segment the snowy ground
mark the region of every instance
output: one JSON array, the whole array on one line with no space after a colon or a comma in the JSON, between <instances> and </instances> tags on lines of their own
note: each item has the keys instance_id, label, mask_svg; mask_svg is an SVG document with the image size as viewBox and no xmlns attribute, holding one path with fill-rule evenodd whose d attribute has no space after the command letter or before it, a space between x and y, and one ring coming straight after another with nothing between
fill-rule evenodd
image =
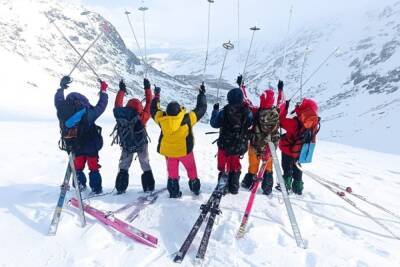
<instances>
[{"instance_id":1,"label":"snowy ground","mask_svg":"<svg viewBox=\"0 0 400 267\"><path fill-rule=\"evenodd\" d=\"M2 153L0 164L0 238L2 245L0 252L0 266L180 266L172 262L172 254L178 250L199 213L199 207L208 197L215 184L216 168L215 147L210 144L214 137L205 137L204 132L210 128L204 125L195 126L197 141L195 151L200 177L203 183L202 195L195 199L189 192L186 175L182 172L181 186L183 190L183 198L178 200L169 199L166 193L160 196L156 203L142 212L132 225L159 237L159 247L155 249L137 243L103 225L89 216L87 226L81 229L75 209L67 206L63 213L57 236L49 238L46 234L59 192L59 187L67 164L66 155L57 149L58 131L57 122L0 122L0 145ZM400 266L400 241L392 239L378 226L336 196L305 176L305 189L303 197L291 196L294 209L303 236L309 248L305 250L296 247L284 206L278 197L278 192L274 192L272 198L259 194L256 199L247 234L243 240L237 241L235 237L249 194L242 190L238 196L224 196L221 205L223 213L212 234L204 266L358 266ZM400 156L388 155L326 142L319 142L315 163L307 168L324 177L352 187L355 192L364 195L399 214L400 168ZM90 204L102 210L113 210L141 195L139 163L136 161L130 171L131 177L129 190L126 195L116 196L110 195L90 200ZM101 156L104 191L113 190L120 148L108 146L111 141L107 138ZM159 130L150 122L151 150L151 160L158 188L166 186L165 160L154 151ZM374 208L357 201L358 205L378 218L400 236L400 222ZM181 266L192 266L199 263L194 260L199 242L197 238ZM103 126L103 135L108 136L113 126L110 122Z\"/></svg>"}]
</instances>

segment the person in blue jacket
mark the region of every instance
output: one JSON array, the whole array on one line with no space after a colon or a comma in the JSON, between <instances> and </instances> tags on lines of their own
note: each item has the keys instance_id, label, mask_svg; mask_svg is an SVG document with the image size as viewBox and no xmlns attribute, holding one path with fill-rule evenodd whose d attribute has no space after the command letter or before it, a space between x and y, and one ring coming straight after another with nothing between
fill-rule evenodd
<instances>
[{"instance_id":1,"label":"person in blue jacket","mask_svg":"<svg viewBox=\"0 0 400 267\"><path fill-rule=\"evenodd\" d=\"M98 103L93 107L85 96L77 92L73 92L64 97L64 90L67 89L72 81L69 76L65 76L61 79L60 86L56 93L54 101L60 125L62 135L60 148L74 154L74 161L79 187L82 191L86 189L86 184L87 180L83 171L87 162L89 170L89 184L93 193L98 194L102 193L102 179L99 170L101 166L99 164L99 152L103 145L103 139L101 133L101 128L95 124L96 120L100 117L107 107L108 100L108 96L106 91L108 86L106 82L100 81L100 95Z\"/></svg>"}]
</instances>

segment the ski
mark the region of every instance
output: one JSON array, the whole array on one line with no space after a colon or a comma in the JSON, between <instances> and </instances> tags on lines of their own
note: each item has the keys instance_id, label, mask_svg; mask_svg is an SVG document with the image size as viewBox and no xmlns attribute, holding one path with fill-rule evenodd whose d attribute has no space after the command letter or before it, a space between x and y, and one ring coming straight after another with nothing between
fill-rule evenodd
<instances>
[{"instance_id":1,"label":"ski","mask_svg":"<svg viewBox=\"0 0 400 267\"><path fill-rule=\"evenodd\" d=\"M215 221L216 216L221 214L221 212L219 208L220 203L223 193L223 191L217 190L215 193L215 197L213 198L212 205L211 209L209 210L210 214L209 218L206 225L203 235L196 257L198 259L204 259L207 249L209 241Z\"/></svg>"},{"instance_id":2,"label":"ski","mask_svg":"<svg viewBox=\"0 0 400 267\"><path fill-rule=\"evenodd\" d=\"M247 205L245 212L242 219L241 224L237 233L236 238L238 239L243 237L245 233L247 225L248 220L250 216L253 205L257 191L259 187L260 182L262 181L265 170L265 169L267 162L265 161L264 160L261 166L257 175L257 177L252 186L251 192Z\"/></svg>"},{"instance_id":3,"label":"ski","mask_svg":"<svg viewBox=\"0 0 400 267\"><path fill-rule=\"evenodd\" d=\"M358 207L355 202L350 199L346 196L345 192L341 191L338 191L330 185L320 180L319 179L309 175L306 172L306 175L336 195L356 209L378 225L388 233L394 238L400 240L400 237L399 237L394 233L385 225L366 211ZM297 164L297 166L302 172L303 170L300 165Z\"/></svg>"},{"instance_id":4,"label":"ski","mask_svg":"<svg viewBox=\"0 0 400 267\"><path fill-rule=\"evenodd\" d=\"M66 169L66 171L62 185L60 186L61 190L57 204L56 208L55 209L52 220L49 227L48 235L56 235L56 234L60 220L62 211L64 205L65 199L67 192L69 189L69 185L71 174L71 170L69 162Z\"/></svg>"},{"instance_id":5,"label":"ski","mask_svg":"<svg viewBox=\"0 0 400 267\"><path fill-rule=\"evenodd\" d=\"M73 182L75 186L76 198L77 196L79 213L81 223L81 227L85 227L86 223L86 219L84 213L82 197L80 188L76 173L74 162L75 157L73 153L71 151L69 154L69 164L71 171Z\"/></svg>"},{"instance_id":6,"label":"ski","mask_svg":"<svg viewBox=\"0 0 400 267\"><path fill-rule=\"evenodd\" d=\"M351 187L347 186L344 186L334 182L327 180L323 178L318 175L306 170L302 170L306 175L310 177L313 176L313 177L331 185L339 189L344 191L349 194L373 206L389 214L398 219L400 219L400 215L397 214L391 211L380 205L369 200L365 197L361 195L357 194L353 192Z\"/></svg>"},{"instance_id":7,"label":"ski","mask_svg":"<svg viewBox=\"0 0 400 267\"><path fill-rule=\"evenodd\" d=\"M282 175L282 171L280 165L275 148L275 146L272 142L268 142L269 149L270 149L273 161L274 166L276 171L276 175L282 189L281 191L283 198L284 203L286 208L291 225L292 229L296 242L297 246L304 249L306 248L306 246L303 239L293 210L286 188L284 180Z\"/></svg>"},{"instance_id":8,"label":"ski","mask_svg":"<svg viewBox=\"0 0 400 267\"><path fill-rule=\"evenodd\" d=\"M227 184L228 178L227 174L223 174L220 179L217 186L206 203L207 204L202 204L200 208L201 212L199 216L188 235L181 247L174 257L173 261L178 263L182 262L191 245L197 234L201 226L210 210L211 209L214 202L214 198L217 197L215 193L218 191L223 193L225 190Z\"/></svg>"},{"instance_id":9,"label":"ski","mask_svg":"<svg viewBox=\"0 0 400 267\"><path fill-rule=\"evenodd\" d=\"M129 238L136 241L149 246L153 247L157 247L158 242L157 238L138 229L114 217L109 216L104 212L97 209L85 203L83 207L85 212L89 214L104 224L109 226L113 228L117 231L123 234ZM74 207L78 207L80 202L75 198L71 198L70 202Z\"/></svg>"},{"instance_id":10,"label":"ski","mask_svg":"<svg viewBox=\"0 0 400 267\"><path fill-rule=\"evenodd\" d=\"M143 196L138 198L138 202L134 210L127 216L125 220L129 222L131 222L139 216L139 213L149 205L153 204L157 199L160 193L161 193L167 190L167 188L164 188L150 193L146 196Z\"/></svg>"}]
</instances>

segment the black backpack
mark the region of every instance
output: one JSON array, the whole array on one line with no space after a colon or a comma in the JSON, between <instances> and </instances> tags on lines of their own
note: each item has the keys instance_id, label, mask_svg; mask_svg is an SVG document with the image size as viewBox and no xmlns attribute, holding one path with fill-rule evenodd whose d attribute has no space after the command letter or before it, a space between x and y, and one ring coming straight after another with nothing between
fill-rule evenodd
<instances>
[{"instance_id":1,"label":"black backpack","mask_svg":"<svg viewBox=\"0 0 400 267\"><path fill-rule=\"evenodd\" d=\"M119 107L113 109L114 116L116 120L116 125L113 131L110 136L113 136L113 140L111 145L115 144L119 144L125 151L129 153L133 153L142 152L145 146L148 142L148 136L145 128L140 120L140 115L135 109L127 107Z\"/></svg>"},{"instance_id":2,"label":"black backpack","mask_svg":"<svg viewBox=\"0 0 400 267\"><path fill-rule=\"evenodd\" d=\"M249 132L248 128L250 124L248 120L249 108L242 105L228 105L224 107L224 113L220 135L218 141L218 147L222 148L228 155L237 155L242 156L248 151Z\"/></svg>"},{"instance_id":3,"label":"black backpack","mask_svg":"<svg viewBox=\"0 0 400 267\"><path fill-rule=\"evenodd\" d=\"M87 111L85 108L81 108L78 104L71 100L65 100L57 109L57 116L59 120L60 126L60 131L61 137L59 141L59 149L69 152L75 152L80 150L87 141L95 135L101 135L101 128L95 125L92 127L89 125L87 117Z\"/></svg>"},{"instance_id":4,"label":"black backpack","mask_svg":"<svg viewBox=\"0 0 400 267\"><path fill-rule=\"evenodd\" d=\"M278 131L279 125L279 115L278 111L275 106L270 109L259 109L255 117L251 134L250 143L255 150L258 156L264 156L266 150L268 146L268 141L271 141L276 144L279 139L279 135ZM268 139L270 135L271 139Z\"/></svg>"}]
</instances>

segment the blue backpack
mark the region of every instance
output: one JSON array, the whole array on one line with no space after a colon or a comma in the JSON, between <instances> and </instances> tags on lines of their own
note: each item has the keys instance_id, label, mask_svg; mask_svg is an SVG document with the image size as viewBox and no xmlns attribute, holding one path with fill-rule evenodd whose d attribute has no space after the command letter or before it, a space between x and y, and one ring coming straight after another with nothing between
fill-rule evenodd
<instances>
[{"instance_id":1,"label":"blue backpack","mask_svg":"<svg viewBox=\"0 0 400 267\"><path fill-rule=\"evenodd\" d=\"M148 136L145 128L140 120L140 115L135 109L128 107L119 107L113 109L114 116L116 120L116 125L113 131L110 136L112 136L113 140L111 145L119 144L121 148L125 151L129 153L135 153L142 152L146 144L148 144Z\"/></svg>"}]
</instances>

